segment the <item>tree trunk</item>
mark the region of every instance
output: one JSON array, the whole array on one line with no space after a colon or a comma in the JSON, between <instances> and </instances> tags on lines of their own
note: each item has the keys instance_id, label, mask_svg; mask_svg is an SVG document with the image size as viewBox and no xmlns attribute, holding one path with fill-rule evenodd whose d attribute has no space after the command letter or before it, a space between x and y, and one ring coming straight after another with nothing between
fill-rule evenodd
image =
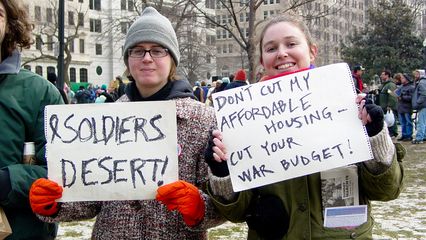
<instances>
[{"instance_id":1,"label":"tree trunk","mask_svg":"<svg viewBox=\"0 0 426 240\"><path fill-rule=\"evenodd\" d=\"M70 87L71 87L70 83L69 74L69 67L71 63L72 59L72 55L71 54L68 49L68 51L64 51L66 52L64 62L64 70L63 68L64 74L63 73L64 79L64 83L65 83Z\"/></svg>"},{"instance_id":2,"label":"tree trunk","mask_svg":"<svg viewBox=\"0 0 426 240\"><path fill-rule=\"evenodd\" d=\"M255 71L256 69L255 48L254 44L255 42L255 31L256 11L256 1L249 1L249 27L248 25L249 38L247 42L247 46L246 48L249 64L249 81L250 83L254 83L256 79L255 77L256 73Z\"/></svg>"}]
</instances>

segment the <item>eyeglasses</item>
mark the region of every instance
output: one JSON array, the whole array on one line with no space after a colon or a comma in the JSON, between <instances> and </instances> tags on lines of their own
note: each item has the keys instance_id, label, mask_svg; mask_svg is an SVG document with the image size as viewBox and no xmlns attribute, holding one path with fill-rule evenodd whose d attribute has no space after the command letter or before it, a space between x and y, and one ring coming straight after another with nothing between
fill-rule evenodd
<instances>
[{"instance_id":1,"label":"eyeglasses","mask_svg":"<svg viewBox=\"0 0 426 240\"><path fill-rule=\"evenodd\" d=\"M129 56L135 58L144 58L147 52L149 53L152 58L159 58L167 56L169 51L168 49L161 47L157 46L159 47L152 47L151 49L147 50L141 47L137 47L129 49L128 52Z\"/></svg>"}]
</instances>

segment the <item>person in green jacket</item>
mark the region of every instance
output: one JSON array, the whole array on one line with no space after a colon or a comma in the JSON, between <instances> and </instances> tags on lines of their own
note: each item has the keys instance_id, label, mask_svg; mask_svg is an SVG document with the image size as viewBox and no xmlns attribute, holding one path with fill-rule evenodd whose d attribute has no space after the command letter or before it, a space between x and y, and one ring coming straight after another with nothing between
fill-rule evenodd
<instances>
[{"instance_id":1,"label":"person in green jacket","mask_svg":"<svg viewBox=\"0 0 426 240\"><path fill-rule=\"evenodd\" d=\"M394 145L384 124L384 114L380 107L365 100L361 94L356 100L359 104L359 116L368 133L374 159L348 166L353 168L358 178L359 205L367 205L367 221L357 226L330 228L324 226L324 210L328 203L324 184L321 180L321 173L316 173L239 192L233 191L226 162L228 158L226 149L222 141L224 136L217 130L212 131L211 146L206 152L205 157L210 168L209 193L215 205L225 218L233 222L246 222L249 228L247 239L371 239L374 222L371 213L370 200L387 201L397 198L403 186L403 170L398 160L405 154L404 149ZM260 35L260 61L267 75L266 80L277 75L282 75L313 68L313 62L317 54L317 47L312 41L307 27L300 21L289 16L277 16L267 23Z\"/></svg>"},{"instance_id":2,"label":"person in green jacket","mask_svg":"<svg viewBox=\"0 0 426 240\"><path fill-rule=\"evenodd\" d=\"M33 28L29 21L29 17L21 1L12 1L0 0L0 41L1 45L0 60L0 127L1 131L0 144L0 206L5 212L13 233L8 236L6 240L15 239L54 239L57 231L57 225L45 223L38 219L31 209L29 202L29 190L34 180L47 176L45 153L44 118L44 106L52 104L63 104L62 98L55 86L45 79L36 74L21 68L21 55L18 48L29 48L33 41L31 33ZM34 142L35 152L35 164L23 164L23 151L25 142Z\"/></svg>"},{"instance_id":3,"label":"person in green jacket","mask_svg":"<svg viewBox=\"0 0 426 240\"><path fill-rule=\"evenodd\" d=\"M395 93L395 89L396 91L397 87L393 80L392 80L390 71L386 70L385 70L381 73L380 77L382 84L378 90L378 103L384 112L391 111L393 114L396 120L398 116L397 111L397 96ZM395 122L392 126L388 126L388 130L391 137L397 137L398 135L398 131L396 121Z\"/></svg>"}]
</instances>

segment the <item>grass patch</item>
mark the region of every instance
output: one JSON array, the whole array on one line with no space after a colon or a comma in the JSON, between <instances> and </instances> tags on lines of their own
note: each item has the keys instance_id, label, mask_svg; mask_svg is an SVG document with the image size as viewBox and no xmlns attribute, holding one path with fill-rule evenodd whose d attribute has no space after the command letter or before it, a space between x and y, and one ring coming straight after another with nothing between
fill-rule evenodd
<instances>
[{"instance_id":1,"label":"grass patch","mask_svg":"<svg viewBox=\"0 0 426 240\"><path fill-rule=\"evenodd\" d=\"M67 237L72 238L82 237L82 233L80 232L76 232L78 231L70 230L72 231L68 231L64 233L63 237Z\"/></svg>"}]
</instances>

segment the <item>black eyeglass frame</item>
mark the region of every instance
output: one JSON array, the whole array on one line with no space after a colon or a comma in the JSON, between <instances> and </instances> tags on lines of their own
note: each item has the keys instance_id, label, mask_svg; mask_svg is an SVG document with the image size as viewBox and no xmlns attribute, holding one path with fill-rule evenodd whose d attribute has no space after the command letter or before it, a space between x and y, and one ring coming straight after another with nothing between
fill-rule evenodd
<instances>
[{"instance_id":1,"label":"black eyeglass frame","mask_svg":"<svg viewBox=\"0 0 426 240\"><path fill-rule=\"evenodd\" d=\"M157 47L152 47L152 48L148 50L141 47L137 47L128 49L128 53L129 57L136 58L143 58L145 57L147 52L148 52L151 58L158 58L167 57L165 56L169 55L169 50L166 48L159 46L155 46ZM143 54L141 55L134 55L134 52L132 52L136 49L143 51ZM151 52L157 50L163 54L156 56L154 53L154 57ZM164 55L163 53L164 50Z\"/></svg>"}]
</instances>

